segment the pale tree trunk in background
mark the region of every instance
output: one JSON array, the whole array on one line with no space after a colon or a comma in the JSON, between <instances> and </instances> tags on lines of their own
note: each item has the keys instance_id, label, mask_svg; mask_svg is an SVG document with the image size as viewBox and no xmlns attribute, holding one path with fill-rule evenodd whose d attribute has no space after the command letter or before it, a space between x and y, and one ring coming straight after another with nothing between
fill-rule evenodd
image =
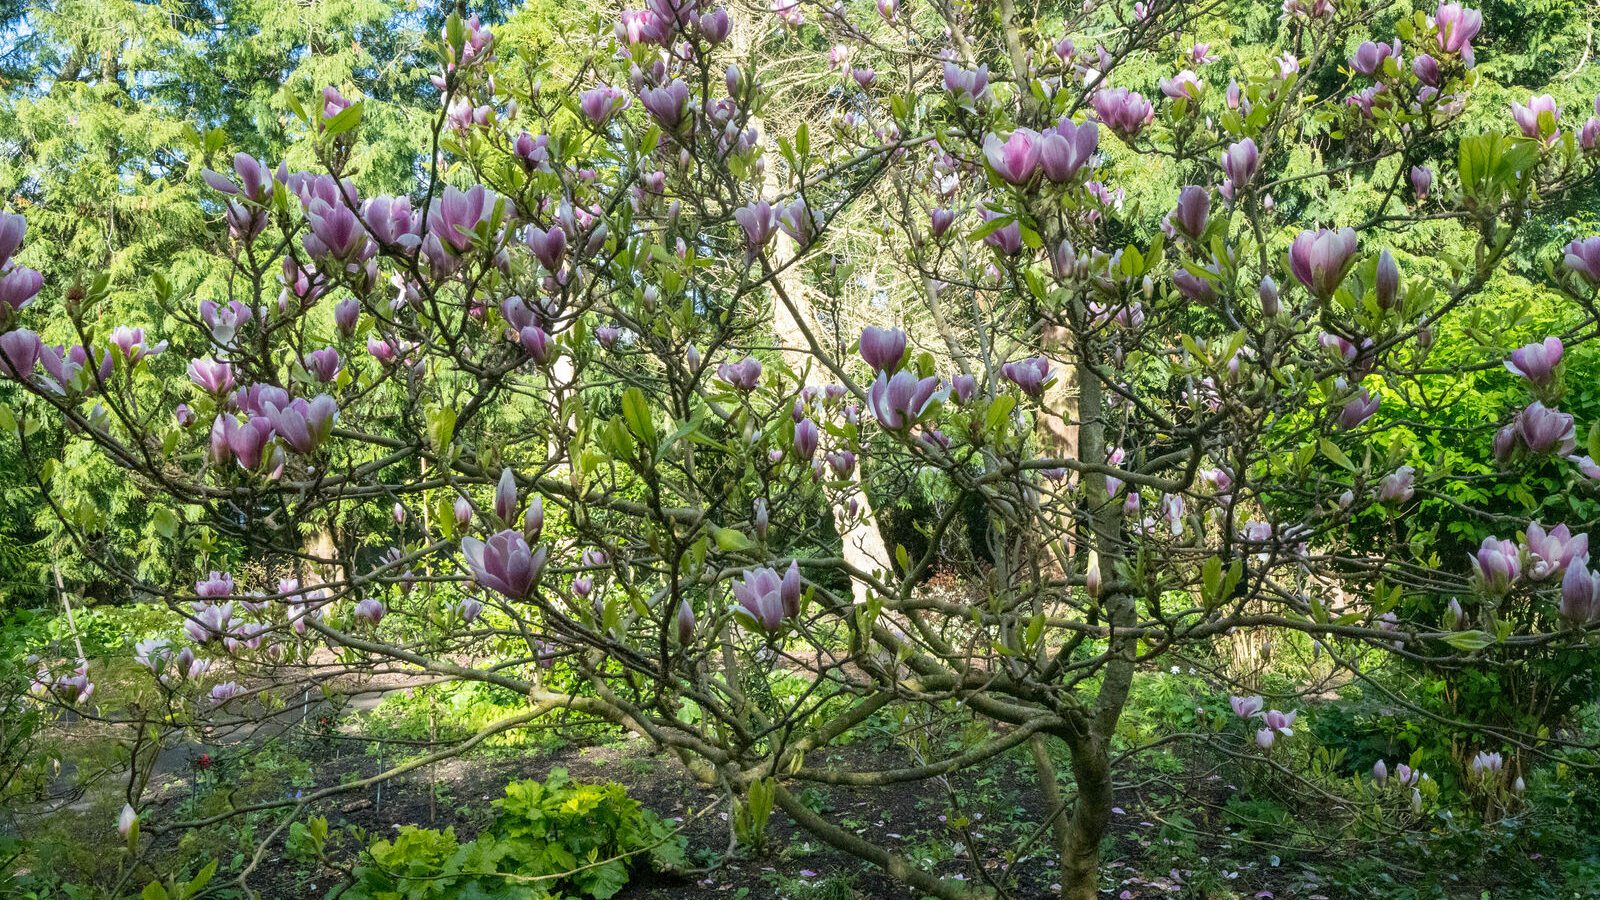
<instances>
[{"instance_id":1,"label":"pale tree trunk in background","mask_svg":"<svg viewBox=\"0 0 1600 900\"><path fill-rule=\"evenodd\" d=\"M1036 431L1044 456L1066 459L1079 459L1079 411L1078 368L1073 356L1071 332L1061 326L1045 326L1041 335L1042 349L1058 379L1045 393L1036 425ZM1057 563L1063 570L1071 568L1073 523L1069 514L1058 514L1055 524L1060 540Z\"/></svg>"},{"instance_id":2,"label":"pale tree trunk in background","mask_svg":"<svg viewBox=\"0 0 1600 900\"><path fill-rule=\"evenodd\" d=\"M850 567L865 571L881 570L886 573L891 571L889 552L879 530L874 508L863 487L859 466L850 473L848 491L832 508L835 526L841 537L843 558ZM781 293L789 299L789 305L785 303L778 292L774 292L774 332L787 366L803 376L806 385L825 383L826 371L812 361L805 337L796 320L795 312L810 319L809 326L814 328L815 322L798 270L792 267L777 277ZM780 232L773 242L775 265L782 266L793 254L791 238ZM855 604L866 603L869 593L868 586L859 579L852 579L852 593ZM856 516L850 517L847 506L852 497L856 503ZM774 179L768 174L769 187Z\"/></svg>"},{"instance_id":3,"label":"pale tree trunk in background","mask_svg":"<svg viewBox=\"0 0 1600 900\"><path fill-rule=\"evenodd\" d=\"M806 386L827 383L829 373L814 360L801 321L817 335L816 320L798 267L784 268L795 255L794 241L779 229L770 244L772 265L781 272L774 278L778 289L772 292L774 336L786 364L803 378ZM834 522L842 541L842 556L847 565L857 570L891 572L891 556L879 530L874 508L862 485L858 466L851 474L847 491L832 507ZM774 200L783 188L777 177L777 163L781 160L762 120L752 116L750 124L757 129L768 157L763 182L763 196L770 201ZM732 45L735 56L743 63L746 59L754 36L745 17L739 17L742 24L734 29ZM865 604L870 594L868 584L852 578L852 594L855 604ZM856 516L850 517L847 504L853 498L856 504Z\"/></svg>"},{"instance_id":4,"label":"pale tree trunk in background","mask_svg":"<svg viewBox=\"0 0 1600 900\"><path fill-rule=\"evenodd\" d=\"M346 576L342 566L338 564L339 556L331 525L323 525L302 539L302 550L307 556L319 561L316 565L308 566L302 579L302 586L307 588L322 584L326 581L341 583L346 581Z\"/></svg>"}]
</instances>

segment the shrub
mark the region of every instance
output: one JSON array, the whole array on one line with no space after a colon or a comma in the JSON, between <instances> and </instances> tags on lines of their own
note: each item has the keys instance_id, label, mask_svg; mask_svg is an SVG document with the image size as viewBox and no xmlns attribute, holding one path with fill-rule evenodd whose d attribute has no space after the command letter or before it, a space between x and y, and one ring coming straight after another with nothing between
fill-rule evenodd
<instances>
[{"instance_id":1,"label":"shrub","mask_svg":"<svg viewBox=\"0 0 1600 900\"><path fill-rule=\"evenodd\" d=\"M505 797L493 802L498 814L488 830L471 842L459 843L452 827L441 831L405 825L394 839L378 841L366 851L367 861L355 869L353 886L343 896L352 900L421 900L458 897L533 898L570 894L604 900L618 892L627 883L631 871L645 861L661 869L682 866L686 841L669 824L628 796L624 786L614 783L595 785L572 781L565 769L553 769L545 781L523 780L507 784Z\"/></svg>"}]
</instances>

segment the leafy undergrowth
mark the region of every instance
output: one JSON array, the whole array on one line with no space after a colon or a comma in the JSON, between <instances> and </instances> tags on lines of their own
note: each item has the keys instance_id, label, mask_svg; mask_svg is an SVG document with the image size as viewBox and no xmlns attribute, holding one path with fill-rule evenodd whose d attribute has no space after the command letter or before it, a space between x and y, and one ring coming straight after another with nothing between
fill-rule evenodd
<instances>
[{"instance_id":1,"label":"leafy undergrowth","mask_svg":"<svg viewBox=\"0 0 1600 900\"><path fill-rule=\"evenodd\" d=\"M587 740L522 752L495 751L426 768L387 784L380 799L374 790L345 795L316 809L328 824L320 859L295 842L251 882L268 897L318 897L355 879L340 897L409 900L434 897L615 896L624 900L698 900L702 898L916 898L916 894L816 841L774 812L762 855L730 850L728 810L718 792L698 785L673 758L650 754L641 739L598 741L592 733ZM1105 852L1102 897L1135 898L1528 898L1595 896L1600 869L1550 817L1513 819L1489 829L1447 816L1426 842L1404 833L1363 845L1331 839L1342 819L1313 810L1295 813L1275 799L1224 775L1218 758L1202 747L1176 746L1147 754L1136 779L1120 787ZM958 777L881 789L811 786L798 790L804 802L850 829L945 877L978 882L977 860L987 871L1011 876L1014 897L1050 897L1059 884L1030 759L1019 752ZM914 763L920 751L889 739L889 722L863 728L852 743L807 761L889 769ZM377 771L376 754L317 760L323 742L298 745L314 772L343 771L346 779ZM509 892L508 878L474 876L487 870L529 876L568 872L599 861L591 876L520 883L523 893ZM435 888L392 891L395 871L408 871ZM1549 865L1564 842L1563 866ZM948 736L951 747L971 737Z\"/></svg>"}]
</instances>

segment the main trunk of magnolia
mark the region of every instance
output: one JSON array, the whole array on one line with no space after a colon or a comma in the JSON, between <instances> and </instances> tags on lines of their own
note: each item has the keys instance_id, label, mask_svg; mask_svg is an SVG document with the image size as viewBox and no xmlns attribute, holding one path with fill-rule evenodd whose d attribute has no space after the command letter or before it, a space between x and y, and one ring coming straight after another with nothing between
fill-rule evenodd
<instances>
[{"instance_id":1,"label":"main trunk of magnolia","mask_svg":"<svg viewBox=\"0 0 1600 900\"><path fill-rule=\"evenodd\" d=\"M1105 745L1098 739L1092 737L1071 743L1072 771L1077 791L1059 849L1061 870L1061 900L1095 900L1098 896L1098 874L1100 862L1100 846L1109 823L1113 801L1113 788Z\"/></svg>"}]
</instances>

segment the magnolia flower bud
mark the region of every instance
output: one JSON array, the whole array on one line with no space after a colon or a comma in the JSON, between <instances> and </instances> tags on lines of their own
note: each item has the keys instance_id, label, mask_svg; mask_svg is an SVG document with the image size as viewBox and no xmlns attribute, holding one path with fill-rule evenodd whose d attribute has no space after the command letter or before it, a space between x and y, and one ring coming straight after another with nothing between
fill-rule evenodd
<instances>
[{"instance_id":1,"label":"magnolia flower bud","mask_svg":"<svg viewBox=\"0 0 1600 900\"><path fill-rule=\"evenodd\" d=\"M129 838L134 834L139 822L139 816L131 804L125 804L118 818L117 829L122 838Z\"/></svg>"},{"instance_id":2,"label":"magnolia flower bud","mask_svg":"<svg viewBox=\"0 0 1600 900\"><path fill-rule=\"evenodd\" d=\"M677 635L680 645L686 646L691 643L696 622L694 611L687 599L682 599L679 605L676 617Z\"/></svg>"},{"instance_id":3,"label":"magnolia flower bud","mask_svg":"<svg viewBox=\"0 0 1600 900\"><path fill-rule=\"evenodd\" d=\"M515 475L510 467L504 467L498 481L493 502L493 509L496 517L503 526L509 526L515 519L519 496Z\"/></svg>"},{"instance_id":4,"label":"magnolia flower bud","mask_svg":"<svg viewBox=\"0 0 1600 900\"><path fill-rule=\"evenodd\" d=\"M1429 168L1422 166L1412 166L1409 175L1415 198L1420 203L1427 199L1432 184L1433 176Z\"/></svg>"},{"instance_id":5,"label":"magnolia flower bud","mask_svg":"<svg viewBox=\"0 0 1600 900\"><path fill-rule=\"evenodd\" d=\"M359 302L354 299L345 299L336 304L334 311L335 323L338 330L343 337L348 338L354 334L359 318L361 308Z\"/></svg>"},{"instance_id":6,"label":"magnolia flower bud","mask_svg":"<svg viewBox=\"0 0 1600 900\"><path fill-rule=\"evenodd\" d=\"M768 504L765 498L756 498L753 505L753 529L758 539L764 542L767 538L769 526Z\"/></svg>"},{"instance_id":7,"label":"magnolia flower bud","mask_svg":"<svg viewBox=\"0 0 1600 900\"><path fill-rule=\"evenodd\" d=\"M385 608L382 602L376 598L369 597L360 601L356 606L353 612L353 618L357 623L369 625L375 627L380 623L386 612Z\"/></svg>"},{"instance_id":8,"label":"magnolia flower bud","mask_svg":"<svg viewBox=\"0 0 1600 900\"><path fill-rule=\"evenodd\" d=\"M1398 294L1400 275L1396 262L1388 250L1384 249L1380 254L1375 272L1375 287L1376 301L1379 307L1386 310L1393 308Z\"/></svg>"},{"instance_id":9,"label":"magnolia flower bud","mask_svg":"<svg viewBox=\"0 0 1600 900\"><path fill-rule=\"evenodd\" d=\"M541 536L544 523L544 514L542 496L535 493L524 515L523 535L530 546L536 544Z\"/></svg>"},{"instance_id":10,"label":"magnolia flower bud","mask_svg":"<svg viewBox=\"0 0 1600 900\"><path fill-rule=\"evenodd\" d=\"M1279 292L1275 281L1269 276L1264 276L1258 287L1258 295L1261 305L1263 315L1270 318L1276 317L1281 310Z\"/></svg>"},{"instance_id":11,"label":"magnolia flower bud","mask_svg":"<svg viewBox=\"0 0 1600 900\"><path fill-rule=\"evenodd\" d=\"M1102 577L1099 557L1097 551L1091 549L1085 577L1086 592L1091 599L1097 599L1101 596L1102 584Z\"/></svg>"}]
</instances>

